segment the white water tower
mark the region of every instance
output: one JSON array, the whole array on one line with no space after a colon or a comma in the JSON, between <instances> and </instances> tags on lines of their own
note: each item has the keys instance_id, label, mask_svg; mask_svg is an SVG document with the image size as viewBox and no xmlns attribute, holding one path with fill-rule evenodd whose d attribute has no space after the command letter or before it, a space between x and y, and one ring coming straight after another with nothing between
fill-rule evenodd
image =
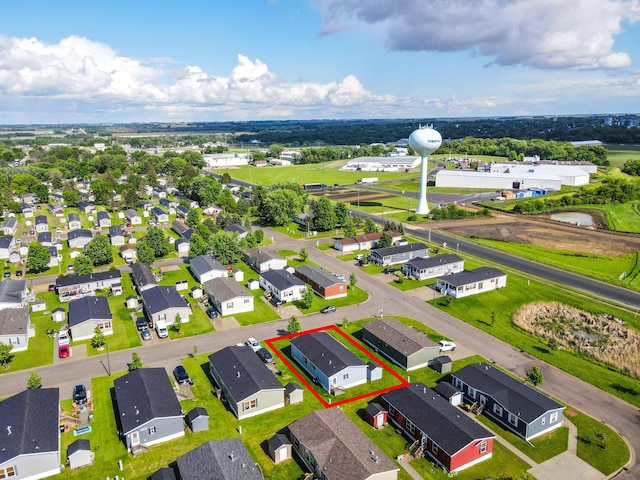
<instances>
[{"instance_id":1,"label":"white water tower","mask_svg":"<svg viewBox=\"0 0 640 480\"><path fill-rule=\"evenodd\" d=\"M409 138L409 146L418 153L421 157L420 188L420 195L417 207L415 213L425 215L429 213L429 209L427 201L427 183L428 161L428 156L438 149L441 146L442 140L441 134L430 126L424 126L412 132Z\"/></svg>"}]
</instances>

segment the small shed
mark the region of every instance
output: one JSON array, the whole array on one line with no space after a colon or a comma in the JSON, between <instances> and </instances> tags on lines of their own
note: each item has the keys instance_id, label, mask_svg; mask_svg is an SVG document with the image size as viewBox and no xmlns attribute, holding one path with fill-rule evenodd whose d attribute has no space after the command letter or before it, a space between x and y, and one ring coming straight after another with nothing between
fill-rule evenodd
<instances>
[{"instance_id":1,"label":"small shed","mask_svg":"<svg viewBox=\"0 0 640 480\"><path fill-rule=\"evenodd\" d=\"M268 451L269 455L276 464L292 458L292 445L286 435L282 434L276 434L267 441Z\"/></svg>"},{"instance_id":2,"label":"small shed","mask_svg":"<svg viewBox=\"0 0 640 480\"><path fill-rule=\"evenodd\" d=\"M192 432L196 432L204 430L208 430L209 426L209 417L208 413L205 408L201 407L195 407L187 413L186 418L186 422Z\"/></svg>"},{"instance_id":3,"label":"small shed","mask_svg":"<svg viewBox=\"0 0 640 480\"><path fill-rule=\"evenodd\" d=\"M293 382L289 382L285 387L285 400L287 404L295 404L303 402L303 389L297 384Z\"/></svg>"},{"instance_id":4,"label":"small shed","mask_svg":"<svg viewBox=\"0 0 640 480\"><path fill-rule=\"evenodd\" d=\"M90 441L86 439L78 439L70 444L67 449L67 460L70 468L72 469L81 467L92 464L93 460L90 445Z\"/></svg>"},{"instance_id":5,"label":"small shed","mask_svg":"<svg viewBox=\"0 0 640 480\"><path fill-rule=\"evenodd\" d=\"M256 290L260 288L259 281L255 279L251 279L247 282L247 286L249 290Z\"/></svg>"},{"instance_id":6,"label":"small shed","mask_svg":"<svg viewBox=\"0 0 640 480\"><path fill-rule=\"evenodd\" d=\"M378 380L382 378L382 372L383 370L381 366L376 363L372 361L371 361L366 365L368 365L367 374L367 379L370 381Z\"/></svg>"},{"instance_id":7,"label":"small shed","mask_svg":"<svg viewBox=\"0 0 640 480\"><path fill-rule=\"evenodd\" d=\"M457 406L462 405L463 401L463 393L453 386L452 384L445 381L441 381L434 389L438 394L444 398L452 405Z\"/></svg>"},{"instance_id":8,"label":"small shed","mask_svg":"<svg viewBox=\"0 0 640 480\"><path fill-rule=\"evenodd\" d=\"M233 278L237 281L240 282L244 281L244 271L239 269L234 269L232 273Z\"/></svg>"},{"instance_id":9,"label":"small shed","mask_svg":"<svg viewBox=\"0 0 640 480\"><path fill-rule=\"evenodd\" d=\"M111 294L114 296L118 296L122 294L123 292L123 288L121 284L120 283L116 283L111 286Z\"/></svg>"},{"instance_id":10,"label":"small shed","mask_svg":"<svg viewBox=\"0 0 640 480\"><path fill-rule=\"evenodd\" d=\"M62 308L55 308L52 312L52 321L57 322L61 322L65 320L66 318L66 311Z\"/></svg>"},{"instance_id":11,"label":"small shed","mask_svg":"<svg viewBox=\"0 0 640 480\"><path fill-rule=\"evenodd\" d=\"M130 309L134 309L138 307L139 302L137 297L133 295L131 295L126 298L126 302L125 303L127 308Z\"/></svg>"},{"instance_id":12,"label":"small shed","mask_svg":"<svg viewBox=\"0 0 640 480\"><path fill-rule=\"evenodd\" d=\"M43 300L36 300L30 304L33 312L46 310L46 302Z\"/></svg>"},{"instance_id":13,"label":"small shed","mask_svg":"<svg viewBox=\"0 0 640 480\"><path fill-rule=\"evenodd\" d=\"M383 408L380 404L375 402L371 402L365 409L364 413L365 421L377 429L384 427L387 423L388 411Z\"/></svg>"},{"instance_id":14,"label":"small shed","mask_svg":"<svg viewBox=\"0 0 640 480\"><path fill-rule=\"evenodd\" d=\"M201 298L203 295L203 289L199 286L194 286L191 290L191 297L195 299Z\"/></svg>"},{"instance_id":15,"label":"small shed","mask_svg":"<svg viewBox=\"0 0 640 480\"><path fill-rule=\"evenodd\" d=\"M431 366L435 370L441 374L450 373L452 369L452 361L450 357L445 355L435 357Z\"/></svg>"},{"instance_id":16,"label":"small shed","mask_svg":"<svg viewBox=\"0 0 640 480\"><path fill-rule=\"evenodd\" d=\"M21 258L20 253L16 252L11 252L9 255L8 259L9 263L17 263L21 261Z\"/></svg>"},{"instance_id":17,"label":"small shed","mask_svg":"<svg viewBox=\"0 0 640 480\"><path fill-rule=\"evenodd\" d=\"M180 280L175 282L175 286L176 290L181 291L188 289L188 281L186 280Z\"/></svg>"}]
</instances>

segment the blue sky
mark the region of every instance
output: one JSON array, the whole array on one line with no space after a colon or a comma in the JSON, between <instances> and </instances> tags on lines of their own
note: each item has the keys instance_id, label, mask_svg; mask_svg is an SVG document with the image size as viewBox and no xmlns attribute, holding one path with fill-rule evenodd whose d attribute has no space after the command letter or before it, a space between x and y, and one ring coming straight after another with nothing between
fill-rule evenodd
<instances>
[{"instance_id":1,"label":"blue sky","mask_svg":"<svg viewBox=\"0 0 640 480\"><path fill-rule=\"evenodd\" d=\"M613 113L640 113L640 0L384 0L222 0L170 2L161 0L113 1L104 2L29 0L0 3L0 123L159 122L288 119L449 117Z\"/></svg>"}]
</instances>

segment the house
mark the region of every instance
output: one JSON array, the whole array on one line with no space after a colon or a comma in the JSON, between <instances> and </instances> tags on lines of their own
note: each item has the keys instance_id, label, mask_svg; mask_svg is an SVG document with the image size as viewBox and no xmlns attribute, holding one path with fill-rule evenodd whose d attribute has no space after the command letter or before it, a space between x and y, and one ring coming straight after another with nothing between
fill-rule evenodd
<instances>
[{"instance_id":1,"label":"house","mask_svg":"<svg viewBox=\"0 0 640 480\"><path fill-rule=\"evenodd\" d=\"M107 270L84 275L67 275L56 279L56 290L60 301L67 302L75 299L94 294L96 290L109 288L114 289L121 284L121 275L119 270Z\"/></svg>"},{"instance_id":2,"label":"house","mask_svg":"<svg viewBox=\"0 0 640 480\"><path fill-rule=\"evenodd\" d=\"M338 407L311 412L288 426L289 438L293 447L307 470L320 479L327 480L396 480L399 469L376 444L371 441Z\"/></svg>"},{"instance_id":3,"label":"house","mask_svg":"<svg viewBox=\"0 0 640 480\"><path fill-rule=\"evenodd\" d=\"M281 462L292 458L292 446L287 436L283 434L276 434L267 441L267 446L268 454L275 464L281 463Z\"/></svg>"},{"instance_id":4,"label":"house","mask_svg":"<svg viewBox=\"0 0 640 480\"><path fill-rule=\"evenodd\" d=\"M283 386L276 378L274 374L260 359L250 347L242 345L243 346L230 346L209 355L210 373L216 385L220 390L220 395L234 414L240 420L284 407L285 403Z\"/></svg>"},{"instance_id":5,"label":"house","mask_svg":"<svg viewBox=\"0 0 640 480\"><path fill-rule=\"evenodd\" d=\"M158 207L153 207L151 210L151 215L153 219L154 217L155 222L159 224L164 223L168 223L169 219L168 215L165 211Z\"/></svg>"},{"instance_id":6,"label":"house","mask_svg":"<svg viewBox=\"0 0 640 480\"><path fill-rule=\"evenodd\" d=\"M125 238L121 227L117 225L115 226L109 226L109 237L111 245L116 246L123 246L125 243Z\"/></svg>"},{"instance_id":7,"label":"house","mask_svg":"<svg viewBox=\"0 0 640 480\"><path fill-rule=\"evenodd\" d=\"M75 213L69 213L68 216L68 226L69 230L76 230L81 228L81 222L79 214Z\"/></svg>"},{"instance_id":8,"label":"house","mask_svg":"<svg viewBox=\"0 0 640 480\"><path fill-rule=\"evenodd\" d=\"M506 286L507 275L496 268L486 267L479 268L445 276L437 279L436 290L440 291L443 295L449 295L455 298L460 298L501 288Z\"/></svg>"},{"instance_id":9,"label":"house","mask_svg":"<svg viewBox=\"0 0 640 480\"><path fill-rule=\"evenodd\" d=\"M160 198L159 201L159 205L166 208L173 208L175 209L178 205L176 201L165 198Z\"/></svg>"},{"instance_id":10,"label":"house","mask_svg":"<svg viewBox=\"0 0 640 480\"><path fill-rule=\"evenodd\" d=\"M284 270L268 270L260 274L259 280L260 285L271 297L283 302L293 302L301 299L306 288L306 284L296 276Z\"/></svg>"},{"instance_id":11,"label":"house","mask_svg":"<svg viewBox=\"0 0 640 480\"><path fill-rule=\"evenodd\" d=\"M49 268L53 268L58 266L60 261L62 258L58 250L55 246L46 246L47 250L49 251L50 257L48 264L47 262L47 267Z\"/></svg>"},{"instance_id":12,"label":"house","mask_svg":"<svg viewBox=\"0 0 640 480\"><path fill-rule=\"evenodd\" d=\"M456 254L444 254L431 257L419 257L408 261L402 268L402 272L408 277L412 277L418 280L424 280L450 274L463 272L464 268L464 260Z\"/></svg>"},{"instance_id":13,"label":"house","mask_svg":"<svg viewBox=\"0 0 640 480\"><path fill-rule=\"evenodd\" d=\"M393 265L407 262L418 257L429 257L429 248L425 245L421 243L412 243L414 244L401 245L384 248L373 249L369 255L369 260L373 263L384 266Z\"/></svg>"},{"instance_id":14,"label":"house","mask_svg":"<svg viewBox=\"0 0 640 480\"><path fill-rule=\"evenodd\" d=\"M120 256L124 259L126 263L130 264L137 259L137 251L136 247L130 244L128 244L120 247Z\"/></svg>"},{"instance_id":15,"label":"house","mask_svg":"<svg viewBox=\"0 0 640 480\"><path fill-rule=\"evenodd\" d=\"M0 478L15 479L39 479L59 474L61 470L60 460L59 403L59 388L42 388L40 389L27 389L0 402Z\"/></svg>"},{"instance_id":16,"label":"house","mask_svg":"<svg viewBox=\"0 0 640 480\"><path fill-rule=\"evenodd\" d=\"M67 236L70 249L71 248L83 248L92 240L93 236L91 231L87 229L75 229L77 230L70 231Z\"/></svg>"},{"instance_id":17,"label":"house","mask_svg":"<svg viewBox=\"0 0 640 480\"><path fill-rule=\"evenodd\" d=\"M89 213L95 210L95 205L86 201L81 201L76 203L76 207L83 213Z\"/></svg>"},{"instance_id":18,"label":"house","mask_svg":"<svg viewBox=\"0 0 640 480\"><path fill-rule=\"evenodd\" d=\"M188 254L190 250L190 241L182 238L178 239L174 242L174 246L179 256L184 256Z\"/></svg>"},{"instance_id":19,"label":"house","mask_svg":"<svg viewBox=\"0 0 640 480\"><path fill-rule=\"evenodd\" d=\"M183 205L178 205L176 208L176 213L178 217L182 218L186 218L186 216L189 210L189 208Z\"/></svg>"},{"instance_id":20,"label":"house","mask_svg":"<svg viewBox=\"0 0 640 480\"><path fill-rule=\"evenodd\" d=\"M244 254L244 261L254 270L259 273L265 272L271 269L277 270L280 269L284 269L287 265L287 260L270 249L266 249L263 247L254 247L247 250Z\"/></svg>"},{"instance_id":21,"label":"house","mask_svg":"<svg viewBox=\"0 0 640 480\"><path fill-rule=\"evenodd\" d=\"M213 255L200 255L189 260L189 267L194 278L200 283L204 283L215 278L227 277L229 273L226 267L219 262Z\"/></svg>"},{"instance_id":22,"label":"house","mask_svg":"<svg viewBox=\"0 0 640 480\"><path fill-rule=\"evenodd\" d=\"M204 286L205 290L209 297L209 303L216 308L221 315L232 315L254 311L254 296L244 287L234 279L229 277L219 277L205 282Z\"/></svg>"},{"instance_id":23,"label":"house","mask_svg":"<svg viewBox=\"0 0 640 480\"><path fill-rule=\"evenodd\" d=\"M46 215L39 215L35 217L35 229L37 233L44 232L49 232L48 219Z\"/></svg>"},{"instance_id":24,"label":"house","mask_svg":"<svg viewBox=\"0 0 640 480\"><path fill-rule=\"evenodd\" d=\"M33 218L34 214L34 210L32 206L26 203L22 203L21 206L21 214L22 214L24 218Z\"/></svg>"},{"instance_id":25,"label":"house","mask_svg":"<svg viewBox=\"0 0 640 480\"><path fill-rule=\"evenodd\" d=\"M184 436L184 422L181 407L165 368L140 368L130 372L114 381L114 389L116 408L116 417L120 436L123 440L128 451L134 453L142 447L146 447Z\"/></svg>"},{"instance_id":26,"label":"house","mask_svg":"<svg viewBox=\"0 0 640 480\"><path fill-rule=\"evenodd\" d=\"M466 366L452 374L451 383L459 390L463 392L465 400L474 402L483 407L483 413L504 428L512 432L528 441L536 437L561 426L563 419L563 411L565 407L535 389L508 375L490 364L483 362Z\"/></svg>"},{"instance_id":27,"label":"house","mask_svg":"<svg viewBox=\"0 0 640 480\"><path fill-rule=\"evenodd\" d=\"M11 252L15 246L15 241L13 235L2 235L0 238L0 259L8 259Z\"/></svg>"},{"instance_id":28,"label":"house","mask_svg":"<svg viewBox=\"0 0 640 480\"><path fill-rule=\"evenodd\" d=\"M182 323L188 323L192 312L189 304L179 293L174 286L156 286L139 292L142 298L145 313L148 319L154 324L159 320L165 321L169 325L175 322L176 318L179 316Z\"/></svg>"},{"instance_id":29,"label":"house","mask_svg":"<svg viewBox=\"0 0 640 480\"><path fill-rule=\"evenodd\" d=\"M409 371L429 365L434 359L440 355L440 345L429 338L424 332L408 326L395 319L386 317L376 319L364 325L362 329L362 341L371 346L374 350L405 370Z\"/></svg>"},{"instance_id":30,"label":"house","mask_svg":"<svg viewBox=\"0 0 640 480\"><path fill-rule=\"evenodd\" d=\"M97 213L97 219L98 223L101 228L110 227L111 227L112 224L111 219L107 211L100 211L98 212Z\"/></svg>"},{"instance_id":31,"label":"house","mask_svg":"<svg viewBox=\"0 0 640 480\"><path fill-rule=\"evenodd\" d=\"M209 429L209 415L206 409L202 407L195 407L188 412L185 418L186 423L193 433L205 430Z\"/></svg>"},{"instance_id":32,"label":"house","mask_svg":"<svg viewBox=\"0 0 640 480\"><path fill-rule=\"evenodd\" d=\"M420 449L423 454L449 472L457 472L475 465L492 457L494 435L474 420L461 412L433 390L420 383L414 383L407 386L384 393L381 398L381 405L388 410L388 420L397 428L401 429L411 440L416 442L412 452L415 456Z\"/></svg>"},{"instance_id":33,"label":"house","mask_svg":"<svg viewBox=\"0 0 640 480\"><path fill-rule=\"evenodd\" d=\"M61 204L49 204L47 207L51 214L55 216L60 217L64 215L64 210Z\"/></svg>"},{"instance_id":34,"label":"house","mask_svg":"<svg viewBox=\"0 0 640 480\"><path fill-rule=\"evenodd\" d=\"M4 280L0 282L0 310L18 308L26 306L29 298L29 294L25 280Z\"/></svg>"},{"instance_id":35,"label":"house","mask_svg":"<svg viewBox=\"0 0 640 480\"><path fill-rule=\"evenodd\" d=\"M27 350L29 341L30 319L29 310L26 306L19 308L9 308L0 310L0 343L13 346L12 352L15 352Z\"/></svg>"},{"instance_id":36,"label":"house","mask_svg":"<svg viewBox=\"0 0 640 480\"><path fill-rule=\"evenodd\" d=\"M191 237L195 230L187 226L184 222L178 220L172 221L172 229L182 238L189 241Z\"/></svg>"},{"instance_id":37,"label":"house","mask_svg":"<svg viewBox=\"0 0 640 480\"><path fill-rule=\"evenodd\" d=\"M139 204L141 208L145 211L149 211L153 208L153 204L151 202L147 201L140 201ZM153 188L149 186L146 186L146 190L149 195L153 192Z\"/></svg>"},{"instance_id":38,"label":"house","mask_svg":"<svg viewBox=\"0 0 640 480\"><path fill-rule=\"evenodd\" d=\"M106 297L102 296L86 296L73 301L69 303L69 321L70 335L74 341L89 339L95 335L95 327L99 327L104 336L113 334L113 320L111 311Z\"/></svg>"},{"instance_id":39,"label":"house","mask_svg":"<svg viewBox=\"0 0 640 480\"><path fill-rule=\"evenodd\" d=\"M3 222L2 227L5 236L14 236L18 228L18 222L16 218L14 217L9 217Z\"/></svg>"},{"instance_id":40,"label":"house","mask_svg":"<svg viewBox=\"0 0 640 480\"><path fill-rule=\"evenodd\" d=\"M238 239L241 239L246 238L249 232L245 227L239 224L230 224L224 228L225 231L230 232L236 234Z\"/></svg>"},{"instance_id":41,"label":"house","mask_svg":"<svg viewBox=\"0 0 640 480\"><path fill-rule=\"evenodd\" d=\"M291 356L310 376L316 380L321 387L330 393L335 393L335 389L345 389L366 383L368 367L366 363L356 356L336 339L324 330L312 333L304 334L291 339Z\"/></svg>"},{"instance_id":42,"label":"house","mask_svg":"<svg viewBox=\"0 0 640 480\"><path fill-rule=\"evenodd\" d=\"M175 459L180 480L207 480L211 479L232 480L263 480L262 472L260 468L252 458L242 440L238 438L229 438L218 440L210 440Z\"/></svg>"},{"instance_id":43,"label":"house","mask_svg":"<svg viewBox=\"0 0 640 480\"><path fill-rule=\"evenodd\" d=\"M47 231L44 231L37 234L37 241L43 245L44 246L53 246L52 237L52 233Z\"/></svg>"},{"instance_id":44,"label":"house","mask_svg":"<svg viewBox=\"0 0 640 480\"><path fill-rule=\"evenodd\" d=\"M132 273L132 278L134 286L136 287L139 293L150 288L157 286L157 280L151 269L147 264L137 262L130 265Z\"/></svg>"},{"instance_id":45,"label":"house","mask_svg":"<svg viewBox=\"0 0 640 480\"><path fill-rule=\"evenodd\" d=\"M126 217L129 222L133 225L141 225L142 223L142 218L138 212L134 209L127 209L126 212Z\"/></svg>"},{"instance_id":46,"label":"house","mask_svg":"<svg viewBox=\"0 0 640 480\"><path fill-rule=\"evenodd\" d=\"M73 469L92 464L93 462L93 453L91 452L90 441L86 439L78 439L71 443L67 448L67 460L69 468Z\"/></svg>"},{"instance_id":47,"label":"house","mask_svg":"<svg viewBox=\"0 0 640 480\"><path fill-rule=\"evenodd\" d=\"M40 203L40 199L39 198L36 194L32 193L27 193L23 195L19 198L21 202L32 205L36 203Z\"/></svg>"},{"instance_id":48,"label":"house","mask_svg":"<svg viewBox=\"0 0 640 480\"><path fill-rule=\"evenodd\" d=\"M295 270L295 275L307 284L311 286L314 292L321 297L325 299L330 299L343 297L347 296L347 286L346 282L327 271L314 265L302 265Z\"/></svg>"},{"instance_id":49,"label":"house","mask_svg":"<svg viewBox=\"0 0 640 480\"><path fill-rule=\"evenodd\" d=\"M376 248L382 234L383 233L390 235L394 244L402 239L402 234L391 231L387 231L383 232L374 232L361 234L341 239L335 240L333 248L340 251L347 252L362 250L369 250Z\"/></svg>"}]
</instances>

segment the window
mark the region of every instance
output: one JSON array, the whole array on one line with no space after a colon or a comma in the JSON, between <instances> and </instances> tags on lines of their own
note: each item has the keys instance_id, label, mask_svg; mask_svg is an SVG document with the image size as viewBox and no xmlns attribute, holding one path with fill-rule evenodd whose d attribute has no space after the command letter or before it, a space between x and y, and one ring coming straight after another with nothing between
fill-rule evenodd
<instances>
[{"instance_id":1,"label":"window","mask_svg":"<svg viewBox=\"0 0 640 480\"><path fill-rule=\"evenodd\" d=\"M250 303L250 299L249 298L245 298L244 301L245 305L246 304Z\"/></svg>"},{"instance_id":2,"label":"window","mask_svg":"<svg viewBox=\"0 0 640 480\"><path fill-rule=\"evenodd\" d=\"M503 409L500 405L496 404L494 404L493 407L493 413L501 417L503 414Z\"/></svg>"},{"instance_id":3,"label":"window","mask_svg":"<svg viewBox=\"0 0 640 480\"><path fill-rule=\"evenodd\" d=\"M234 307L234 303L232 302L227 302L227 308L230 309Z\"/></svg>"},{"instance_id":4,"label":"window","mask_svg":"<svg viewBox=\"0 0 640 480\"><path fill-rule=\"evenodd\" d=\"M156 427L154 426L150 427L149 428L149 434L151 435L156 433Z\"/></svg>"},{"instance_id":5,"label":"window","mask_svg":"<svg viewBox=\"0 0 640 480\"><path fill-rule=\"evenodd\" d=\"M474 388L470 387L468 387L468 395L473 399L477 398L476 397L476 390Z\"/></svg>"},{"instance_id":6,"label":"window","mask_svg":"<svg viewBox=\"0 0 640 480\"><path fill-rule=\"evenodd\" d=\"M431 449L434 454L437 455L439 451L439 449L438 445L434 442L432 442L432 446Z\"/></svg>"},{"instance_id":7,"label":"window","mask_svg":"<svg viewBox=\"0 0 640 480\"><path fill-rule=\"evenodd\" d=\"M393 406L389 405L388 411L389 415L394 416L396 412L395 408Z\"/></svg>"},{"instance_id":8,"label":"window","mask_svg":"<svg viewBox=\"0 0 640 480\"><path fill-rule=\"evenodd\" d=\"M546 417L542 417L541 420L541 425L545 425L546 423Z\"/></svg>"},{"instance_id":9,"label":"window","mask_svg":"<svg viewBox=\"0 0 640 480\"><path fill-rule=\"evenodd\" d=\"M347 380L349 378L349 374L348 373L343 375L343 380Z\"/></svg>"},{"instance_id":10,"label":"window","mask_svg":"<svg viewBox=\"0 0 640 480\"><path fill-rule=\"evenodd\" d=\"M515 426L517 426L518 420L517 416L512 413L509 413L509 415L508 419L509 423Z\"/></svg>"},{"instance_id":11,"label":"window","mask_svg":"<svg viewBox=\"0 0 640 480\"><path fill-rule=\"evenodd\" d=\"M478 288L481 289L483 288L483 282L479 282L478 284Z\"/></svg>"},{"instance_id":12,"label":"window","mask_svg":"<svg viewBox=\"0 0 640 480\"><path fill-rule=\"evenodd\" d=\"M256 399L252 399L254 400L247 401L243 403L243 411L246 411L257 407L257 401Z\"/></svg>"},{"instance_id":13,"label":"window","mask_svg":"<svg viewBox=\"0 0 640 480\"><path fill-rule=\"evenodd\" d=\"M11 477L15 477L17 474L14 466L9 466L11 467L7 467L4 469L0 469L0 479L10 478Z\"/></svg>"},{"instance_id":14,"label":"window","mask_svg":"<svg viewBox=\"0 0 640 480\"><path fill-rule=\"evenodd\" d=\"M407 430L407 431L413 434L414 432L415 434L415 426L411 421L407 420L406 421L405 425Z\"/></svg>"},{"instance_id":15,"label":"window","mask_svg":"<svg viewBox=\"0 0 640 480\"><path fill-rule=\"evenodd\" d=\"M558 412L553 412L550 417L550 423L553 423L557 421L558 419Z\"/></svg>"},{"instance_id":16,"label":"window","mask_svg":"<svg viewBox=\"0 0 640 480\"><path fill-rule=\"evenodd\" d=\"M480 444L479 451L481 454L486 452L488 447L488 445L487 441L482 441Z\"/></svg>"}]
</instances>

